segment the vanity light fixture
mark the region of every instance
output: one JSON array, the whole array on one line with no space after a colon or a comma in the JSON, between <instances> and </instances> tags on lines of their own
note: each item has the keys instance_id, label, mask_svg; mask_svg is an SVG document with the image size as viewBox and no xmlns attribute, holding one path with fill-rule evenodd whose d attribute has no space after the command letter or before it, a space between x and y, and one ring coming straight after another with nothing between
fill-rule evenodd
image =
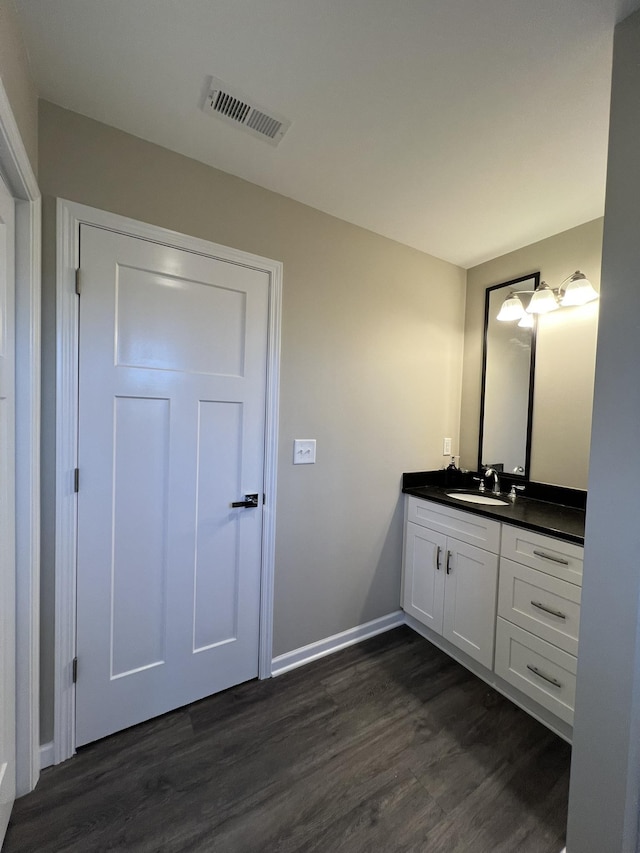
<instances>
[{"instance_id":1,"label":"vanity light fixture","mask_svg":"<svg viewBox=\"0 0 640 853\"><path fill-rule=\"evenodd\" d=\"M496 319L502 321L511 321L518 320L519 327L528 328L533 327L533 315L542 314L556 310L560 307L569 307L583 305L599 298L598 293L583 273L578 270L564 280L558 288L553 289L543 280L535 291L511 291L501 307ZM525 302L529 300L525 307L521 296L526 296Z\"/></svg>"},{"instance_id":2,"label":"vanity light fixture","mask_svg":"<svg viewBox=\"0 0 640 853\"><path fill-rule=\"evenodd\" d=\"M579 271L577 271L567 278L560 286L558 296L561 306L571 306L582 305L598 299L599 295L585 275Z\"/></svg>"},{"instance_id":3,"label":"vanity light fixture","mask_svg":"<svg viewBox=\"0 0 640 853\"><path fill-rule=\"evenodd\" d=\"M518 320L525 316L525 310L519 295L515 292L511 292L505 300L502 305L496 319L500 321L509 321Z\"/></svg>"},{"instance_id":4,"label":"vanity light fixture","mask_svg":"<svg viewBox=\"0 0 640 853\"><path fill-rule=\"evenodd\" d=\"M526 309L529 314L544 314L559 308L558 301L554 292L546 282L542 281L538 289L534 292L528 307Z\"/></svg>"}]
</instances>

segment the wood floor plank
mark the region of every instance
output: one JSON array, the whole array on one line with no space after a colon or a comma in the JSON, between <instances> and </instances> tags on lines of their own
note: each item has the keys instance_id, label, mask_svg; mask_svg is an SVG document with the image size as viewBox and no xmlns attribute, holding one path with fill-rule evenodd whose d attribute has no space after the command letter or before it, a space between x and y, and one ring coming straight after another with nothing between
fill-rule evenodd
<instances>
[{"instance_id":1,"label":"wood floor plank","mask_svg":"<svg viewBox=\"0 0 640 853\"><path fill-rule=\"evenodd\" d=\"M386 779L384 784L357 804L354 808L330 825L315 839L309 839L305 849L312 853L325 853L329 850L342 851L350 853L366 853L377 850L400 851L421 844L428 828L438 823L442 816L441 810L431 798L425 796L424 789L410 772L403 770L393 772L393 778Z\"/></svg>"},{"instance_id":2,"label":"wood floor plank","mask_svg":"<svg viewBox=\"0 0 640 853\"><path fill-rule=\"evenodd\" d=\"M406 726L398 725L391 731L384 726L355 740L352 746L335 753L311 772L302 775L294 785L283 787L251 811L251 818L241 811L219 828L216 849L232 852L250 850L253 839L260 838L261 848L266 853L277 850L283 853L311 849L318 839L328 838L330 829L364 803L370 808L382 788L401 787L408 781L413 785L416 781L405 765L392 759L404 750L411 736ZM425 805L429 799L422 791L422 797ZM435 806L439 818L441 811Z\"/></svg>"},{"instance_id":3,"label":"wood floor plank","mask_svg":"<svg viewBox=\"0 0 640 853\"><path fill-rule=\"evenodd\" d=\"M540 726L540 736L533 744L524 745L521 754L511 762L503 762L472 791L428 834L426 840L429 853L465 853L472 850L485 851L519 851L518 842L524 822L530 821L529 842L538 853L551 849L547 845L550 825L554 838L560 824L564 825L566 814L561 807L559 816L553 814L552 806L558 802L552 791L558 782L563 785L565 773L568 780L569 747Z\"/></svg>"},{"instance_id":4,"label":"wood floor plank","mask_svg":"<svg viewBox=\"0 0 640 853\"><path fill-rule=\"evenodd\" d=\"M549 732L503 697L499 696L480 682L476 682L474 690L448 697L455 702L442 702L427 709L423 725L428 737L423 736L414 746L411 767L427 790L445 811L449 812L462 802L488 778L494 777L512 765L535 746L541 737L548 738ZM450 710L452 703L459 708L457 715Z\"/></svg>"},{"instance_id":5,"label":"wood floor plank","mask_svg":"<svg viewBox=\"0 0 640 853\"><path fill-rule=\"evenodd\" d=\"M566 744L412 631L403 627L271 680L247 683L83 748L74 759L44 772L35 792L17 801L2 853L277 853L514 853L558 853L564 844L570 752Z\"/></svg>"}]
</instances>

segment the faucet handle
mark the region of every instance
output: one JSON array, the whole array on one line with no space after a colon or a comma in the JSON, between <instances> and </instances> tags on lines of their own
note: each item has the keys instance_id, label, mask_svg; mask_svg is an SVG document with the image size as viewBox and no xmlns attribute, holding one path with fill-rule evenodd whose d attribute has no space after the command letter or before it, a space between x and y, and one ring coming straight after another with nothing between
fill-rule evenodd
<instances>
[{"instance_id":1,"label":"faucet handle","mask_svg":"<svg viewBox=\"0 0 640 853\"><path fill-rule=\"evenodd\" d=\"M484 492L485 491L485 487L484 478L482 477L475 477L474 475L473 479L474 481L479 483L479 484L478 488L480 492Z\"/></svg>"},{"instance_id":2,"label":"faucet handle","mask_svg":"<svg viewBox=\"0 0 640 853\"><path fill-rule=\"evenodd\" d=\"M510 491L509 496L510 500L515 500L517 496L517 491L523 492L527 488L523 485L517 485L513 484Z\"/></svg>"}]
</instances>

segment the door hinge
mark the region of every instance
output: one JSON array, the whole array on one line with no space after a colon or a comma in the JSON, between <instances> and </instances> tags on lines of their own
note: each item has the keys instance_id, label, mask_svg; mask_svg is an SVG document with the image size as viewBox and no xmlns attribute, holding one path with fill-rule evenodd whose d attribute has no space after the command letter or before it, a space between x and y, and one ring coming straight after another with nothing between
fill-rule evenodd
<instances>
[{"instance_id":1,"label":"door hinge","mask_svg":"<svg viewBox=\"0 0 640 853\"><path fill-rule=\"evenodd\" d=\"M72 680L73 684L77 683L78 667L78 658L76 657L75 656L72 662Z\"/></svg>"},{"instance_id":2,"label":"door hinge","mask_svg":"<svg viewBox=\"0 0 640 853\"><path fill-rule=\"evenodd\" d=\"M74 491L75 493L79 492L79 468L75 468L74 471Z\"/></svg>"},{"instance_id":3,"label":"door hinge","mask_svg":"<svg viewBox=\"0 0 640 853\"><path fill-rule=\"evenodd\" d=\"M75 291L77 295L80 295L81 291L81 285L80 268L78 267L75 272Z\"/></svg>"}]
</instances>

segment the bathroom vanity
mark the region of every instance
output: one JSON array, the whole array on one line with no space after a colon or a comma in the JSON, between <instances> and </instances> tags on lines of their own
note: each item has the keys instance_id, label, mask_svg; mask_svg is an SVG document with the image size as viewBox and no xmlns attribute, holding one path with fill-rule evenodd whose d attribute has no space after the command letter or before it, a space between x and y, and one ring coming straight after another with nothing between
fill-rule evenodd
<instances>
[{"instance_id":1,"label":"bathroom vanity","mask_svg":"<svg viewBox=\"0 0 640 853\"><path fill-rule=\"evenodd\" d=\"M466 502L455 496L457 490L432 483L419 484L419 475L404 475L405 519L402 598L407 624L567 740L571 741L577 663L584 534L584 508L523 497L493 506Z\"/></svg>"}]
</instances>

